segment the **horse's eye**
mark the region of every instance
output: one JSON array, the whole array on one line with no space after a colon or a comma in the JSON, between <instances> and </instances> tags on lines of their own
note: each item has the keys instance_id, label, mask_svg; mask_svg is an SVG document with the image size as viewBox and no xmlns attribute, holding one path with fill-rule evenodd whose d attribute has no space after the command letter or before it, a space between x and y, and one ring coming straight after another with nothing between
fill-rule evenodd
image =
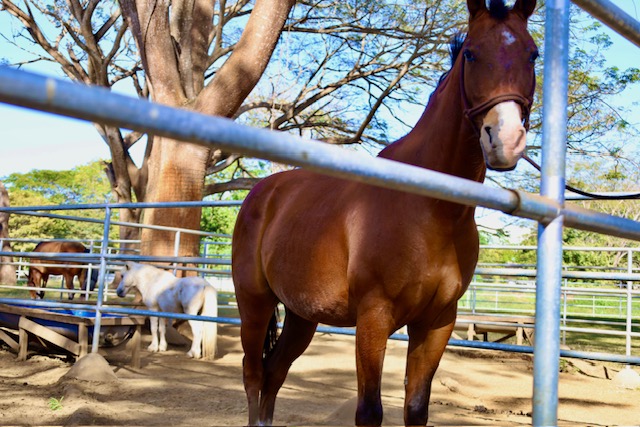
<instances>
[{"instance_id":1,"label":"horse's eye","mask_svg":"<svg viewBox=\"0 0 640 427\"><path fill-rule=\"evenodd\" d=\"M536 51L535 51L531 53L529 61L532 63L535 63L536 59L539 57L539 53L537 49Z\"/></svg>"},{"instance_id":2,"label":"horse's eye","mask_svg":"<svg viewBox=\"0 0 640 427\"><path fill-rule=\"evenodd\" d=\"M473 62L476 59L474 55L469 49L465 49L463 52L464 59L469 62Z\"/></svg>"}]
</instances>

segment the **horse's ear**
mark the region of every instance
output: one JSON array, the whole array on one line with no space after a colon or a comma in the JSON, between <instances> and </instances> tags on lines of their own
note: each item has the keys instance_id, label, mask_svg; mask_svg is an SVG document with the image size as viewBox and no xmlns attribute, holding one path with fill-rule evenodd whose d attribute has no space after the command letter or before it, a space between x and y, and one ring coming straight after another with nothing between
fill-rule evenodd
<instances>
[{"instance_id":1,"label":"horse's ear","mask_svg":"<svg viewBox=\"0 0 640 427\"><path fill-rule=\"evenodd\" d=\"M486 0L467 0L467 5L470 16L471 19L475 17L477 13L481 12L479 11L487 10L486 5Z\"/></svg>"},{"instance_id":2,"label":"horse's ear","mask_svg":"<svg viewBox=\"0 0 640 427\"><path fill-rule=\"evenodd\" d=\"M527 20L533 13L535 9L536 5L536 0L517 0L514 5L512 10L519 12Z\"/></svg>"},{"instance_id":3,"label":"horse's ear","mask_svg":"<svg viewBox=\"0 0 640 427\"><path fill-rule=\"evenodd\" d=\"M125 270L129 271L130 270L133 268L133 262L129 261L125 262Z\"/></svg>"}]
</instances>

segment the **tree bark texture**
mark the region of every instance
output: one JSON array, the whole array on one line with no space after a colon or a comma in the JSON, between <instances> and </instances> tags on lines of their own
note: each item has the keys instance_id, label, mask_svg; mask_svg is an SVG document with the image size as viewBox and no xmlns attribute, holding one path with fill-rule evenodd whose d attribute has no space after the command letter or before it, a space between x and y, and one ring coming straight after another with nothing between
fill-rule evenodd
<instances>
[{"instance_id":1,"label":"tree bark texture","mask_svg":"<svg viewBox=\"0 0 640 427\"><path fill-rule=\"evenodd\" d=\"M17 283L16 270L15 265L11 264L13 261L13 257L3 256L0 259L0 283L7 285L14 285ZM0 240L2 240L1 249L4 253L12 250L10 243L5 239L9 238L9 218L10 214L6 212L0 212ZM9 196L4 184L0 181L0 207L9 207L10 205Z\"/></svg>"}]
</instances>

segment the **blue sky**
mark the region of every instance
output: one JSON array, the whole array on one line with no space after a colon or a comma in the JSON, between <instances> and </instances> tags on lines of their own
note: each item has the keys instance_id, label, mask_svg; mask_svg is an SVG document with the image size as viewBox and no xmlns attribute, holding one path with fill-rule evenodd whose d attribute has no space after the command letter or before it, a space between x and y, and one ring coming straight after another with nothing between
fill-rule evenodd
<instances>
[{"instance_id":1,"label":"blue sky","mask_svg":"<svg viewBox=\"0 0 640 427\"><path fill-rule=\"evenodd\" d=\"M0 178L14 172L23 173L33 169L47 169L64 170L96 160L109 158L109 151L91 123L56 116L32 111L0 103ZM631 43L616 34L612 34L614 44L609 53L611 64L623 68L639 65L640 50ZM616 4L637 19L640 15L640 0L613 0ZM624 102L640 102L640 87L623 95ZM0 39L0 56L5 59L9 54L7 43ZM8 22L5 13L0 13L0 24L4 29ZM60 76L61 72L52 70L50 74ZM631 122L640 123L640 118L634 117ZM639 107L634 111L640 111Z\"/></svg>"}]
</instances>

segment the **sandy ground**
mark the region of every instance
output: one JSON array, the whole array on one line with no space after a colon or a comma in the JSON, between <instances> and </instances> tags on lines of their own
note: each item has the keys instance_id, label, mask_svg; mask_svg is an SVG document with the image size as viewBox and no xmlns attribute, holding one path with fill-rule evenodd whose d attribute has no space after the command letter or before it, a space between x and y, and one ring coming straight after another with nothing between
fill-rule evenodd
<instances>
[{"instance_id":1,"label":"sandy ground","mask_svg":"<svg viewBox=\"0 0 640 427\"><path fill-rule=\"evenodd\" d=\"M192 360L185 356L186 346L171 346L169 351L161 354L142 351L142 368L135 370L128 365L129 354L125 344L101 353L112 367L100 381L85 381L70 377L74 362L63 356L32 354L26 362L17 362L14 354L4 347L0 350L0 425L121 425L160 426L242 425L246 423L246 402L242 384L241 364L242 356L237 326L225 325L220 328L221 357L213 361ZM532 362L529 356L495 352L452 349L447 351L434 381L429 425L531 425ZM353 425L356 389L353 337L317 333L307 352L295 363L279 396L274 423L284 425ZM618 368L581 361L571 361L564 363L560 381L559 425L640 425L640 389L626 389L607 378L615 375ZM390 340L385 364L383 382L384 425L402 425L403 383L406 343ZM54 410L50 403L52 398L61 402L61 408ZM143 341L144 349L150 338L146 334Z\"/></svg>"}]
</instances>

